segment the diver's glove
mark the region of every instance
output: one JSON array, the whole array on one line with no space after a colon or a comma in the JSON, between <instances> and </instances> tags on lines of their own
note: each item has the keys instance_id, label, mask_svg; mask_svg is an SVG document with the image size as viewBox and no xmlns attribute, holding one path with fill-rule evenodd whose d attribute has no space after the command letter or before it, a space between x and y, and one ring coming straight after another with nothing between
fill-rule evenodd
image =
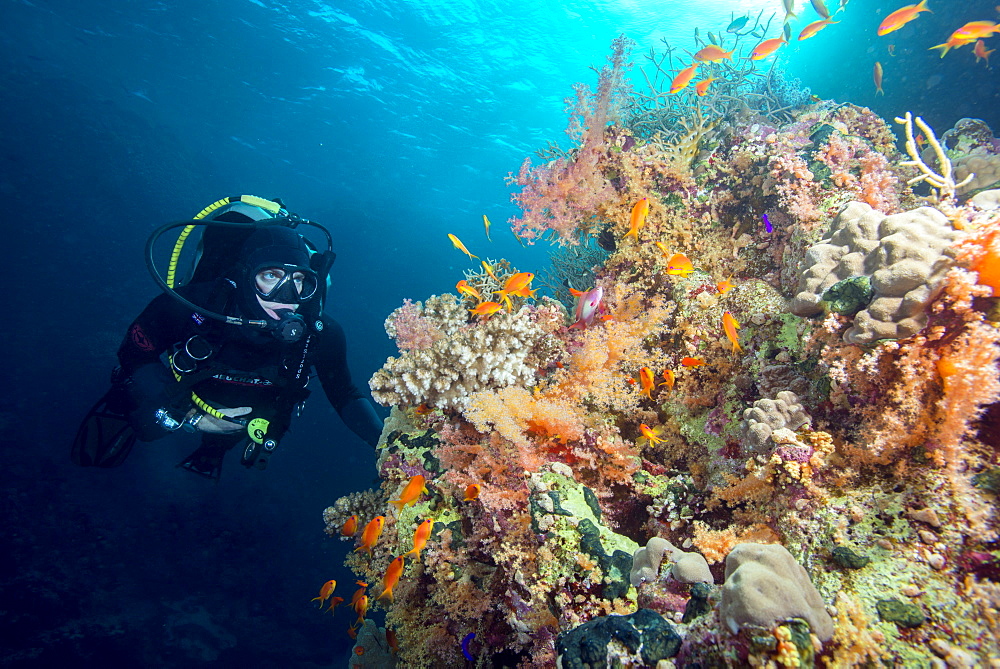
<instances>
[{"instance_id":1,"label":"diver's glove","mask_svg":"<svg viewBox=\"0 0 1000 669\"><path fill-rule=\"evenodd\" d=\"M240 423L217 418L213 416L193 410L184 422L184 426L191 431L199 431L214 434L225 434L234 433L245 429L245 425ZM252 407L238 407L236 408L226 408L218 409L219 412L228 417L237 417L245 415L252 411Z\"/></svg>"}]
</instances>

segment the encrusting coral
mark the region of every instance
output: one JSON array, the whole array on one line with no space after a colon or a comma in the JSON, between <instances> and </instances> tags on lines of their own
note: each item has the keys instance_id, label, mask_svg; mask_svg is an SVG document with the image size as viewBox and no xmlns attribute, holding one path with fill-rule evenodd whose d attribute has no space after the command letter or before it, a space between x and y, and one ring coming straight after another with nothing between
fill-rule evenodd
<instances>
[{"instance_id":1,"label":"encrusting coral","mask_svg":"<svg viewBox=\"0 0 1000 669\"><path fill-rule=\"evenodd\" d=\"M997 587L1000 579L997 506L1000 464L1000 195L986 190L965 201L955 159L999 152L980 126L966 123L939 142L921 119L901 118L905 156L886 121L858 106L805 100L790 106L705 105L693 94L650 109L656 96L624 90L629 43L619 40L593 94L578 86L571 131L578 145L512 177L524 215L510 222L521 240L601 245L587 260L576 314L526 288L491 314L470 314L480 303L465 293L405 302L386 322L401 351L370 380L375 399L393 408L377 449L381 490L336 504L325 514L331 535L354 513L362 526L379 513L386 526L370 552L353 552L347 562L363 582L380 585L396 555L408 555L392 601L375 602L398 635L400 666L551 666L557 661L617 662L622 666L867 666L924 666L970 658L985 666L999 658ZM480 295L494 293L518 273L505 260L492 261L463 277ZM398 510L385 504L419 475L427 490ZM666 146L689 133L650 130L677 120L677 128L703 128L691 147ZM705 70L747 79L753 63L703 64ZM417 530L433 520L425 546L414 554ZM917 152L913 127L924 133L932 153ZM657 65L673 77L669 57Z\"/></svg>"}]
</instances>

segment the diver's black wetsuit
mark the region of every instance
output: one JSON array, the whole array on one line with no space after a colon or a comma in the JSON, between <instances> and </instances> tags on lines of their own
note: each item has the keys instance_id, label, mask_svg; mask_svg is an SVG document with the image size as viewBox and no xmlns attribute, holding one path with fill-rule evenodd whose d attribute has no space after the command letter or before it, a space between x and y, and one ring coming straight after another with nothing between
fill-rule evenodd
<instances>
[{"instance_id":1,"label":"diver's black wetsuit","mask_svg":"<svg viewBox=\"0 0 1000 669\"><path fill-rule=\"evenodd\" d=\"M314 369L330 402L347 426L367 444L376 445L382 426L372 406L353 383L347 365L345 335L340 325L326 314L321 315L322 329L312 326L297 343L281 343L268 333L249 327L224 324L198 314L165 294L154 299L132 323L118 351L130 403L129 419L141 441L153 441L170 433L154 419L159 408L170 408L172 414L181 418L191 407L191 390L210 404L220 407L254 407L252 415L269 419L268 437L278 440L288 428L294 407L305 398L310 371ZM195 335L201 335L216 351L190 378L197 380L187 389L177 383L170 369L161 361L161 355ZM177 292L192 302L220 311L232 309L231 288L225 281L181 287ZM201 455L221 461L221 454L247 437L245 430L231 434L203 434Z\"/></svg>"}]
</instances>

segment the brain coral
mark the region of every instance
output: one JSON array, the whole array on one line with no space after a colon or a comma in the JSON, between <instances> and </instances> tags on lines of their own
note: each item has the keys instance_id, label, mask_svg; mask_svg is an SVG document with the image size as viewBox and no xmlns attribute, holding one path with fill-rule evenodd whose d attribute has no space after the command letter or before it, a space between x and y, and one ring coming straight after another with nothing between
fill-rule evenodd
<instances>
[{"instance_id":1,"label":"brain coral","mask_svg":"<svg viewBox=\"0 0 1000 669\"><path fill-rule=\"evenodd\" d=\"M562 307L550 300L545 300L538 306L527 305L512 313L501 312L474 323L467 322L467 313L455 295L447 295L430 297L423 306L418 302L419 318L431 320L430 328L439 334L429 346L402 352L400 358L390 357L369 381L373 398L382 405L416 406L423 403L442 408L464 408L472 392L515 386L530 387L535 384L537 370L553 358L560 346L559 340L551 334L563 324ZM397 322L386 330L392 336L398 336L401 323Z\"/></svg>"},{"instance_id":2,"label":"brain coral","mask_svg":"<svg viewBox=\"0 0 1000 669\"><path fill-rule=\"evenodd\" d=\"M744 410L740 428L745 446L754 453L764 453L769 450L768 445L774 430L785 428L795 431L811 422L811 417L807 414L792 391L779 391L774 400L764 399L755 401L753 407Z\"/></svg>"},{"instance_id":3,"label":"brain coral","mask_svg":"<svg viewBox=\"0 0 1000 669\"><path fill-rule=\"evenodd\" d=\"M941 211L926 206L887 217L863 202L852 202L832 221L829 238L809 248L801 270L799 291L791 303L791 311L800 316L812 316L824 312L824 294L840 282L853 277L868 277L874 296L870 303L856 314L853 325L844 335L845 342L856 344L867 344L879 339L903 339L919 332L927 323L925 309L936 295L944 276L954 262L946 251L958 235Z\"/></svg>"},{"instance_id":4,"label":"brain coral","mask_svg":"<svg viewBox=\"0 0 1000 669\"><path fill-rule=\"evenodd\" d=\"M822 641L829 641L833 635L833 622L820 595L811 582L808 573L783 546L749 543L736 545L727 558L719 612L722 620L732 633L736 634L743 625L751 624L770 628L777 623L794 618L800 618L808 622L811 630Z\"/></svg>"}]
</instances>

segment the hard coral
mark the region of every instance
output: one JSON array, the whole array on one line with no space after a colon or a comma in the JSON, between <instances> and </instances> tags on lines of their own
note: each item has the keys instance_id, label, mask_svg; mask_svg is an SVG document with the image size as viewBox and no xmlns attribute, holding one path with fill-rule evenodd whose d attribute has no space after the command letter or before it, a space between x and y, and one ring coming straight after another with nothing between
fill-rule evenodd
<instances>
[{"instance_id":1,"label":"hard coral","mask_svg":"<svg viewBox=\"0 0 1000 669\"><path fill-rule=\"evenodd\" d=\"M946 217L936 209L925 207L890 216L884 216L865 203L853 202L842 211L831 224L829 237L809 249L800 277L799 291L791 303L791 311L800 316L812 316L822 313L824 294L838 282L857 276L870 276L875 297L867 308L858 312L851 327L844 334L845 342L865 345L879 339L903 339L920 331L927 323L926 308L937 295L947 270L953 265L953 259L945 252L958 236Z\"/></svg>"},{"instance_id":2,"label":"hard coral","mask_svg":"<svg viewBox=\"0 0 1000 669\"><path fill-rule=\"evenodd\" d=\"M499 313L475 323L469 323L457 297L450 295L429 298L424 305L417 304L422 319L431 321L433 329L443 334L428 347L403 351L399 358L391 357L369 382L375 400L384 405L419 405L423 403L442 408L464 407L473 392L515 385L532 386L535 382L537 371L556 355L561 345L552 335L555 324L550 318L535 318L538 311L557 307L553 305L525 306L513 313Z\"/></svg>"},{"instance_id":3,"label":"hard coral","mask_svg":"<svg viewBox=\"0 0 1000 669\"><path fill-rule=\"evenodd\" d=\"M809 623L811 631L822 641L829 641L833 636L834 627L821 596L813 585L806 571L782 545L738 544L727 557L720 611L722 620L732 634L737 634L742 626L747 624L768 627L793 618L801 618Z\"/></svg>"}]
</instances>

